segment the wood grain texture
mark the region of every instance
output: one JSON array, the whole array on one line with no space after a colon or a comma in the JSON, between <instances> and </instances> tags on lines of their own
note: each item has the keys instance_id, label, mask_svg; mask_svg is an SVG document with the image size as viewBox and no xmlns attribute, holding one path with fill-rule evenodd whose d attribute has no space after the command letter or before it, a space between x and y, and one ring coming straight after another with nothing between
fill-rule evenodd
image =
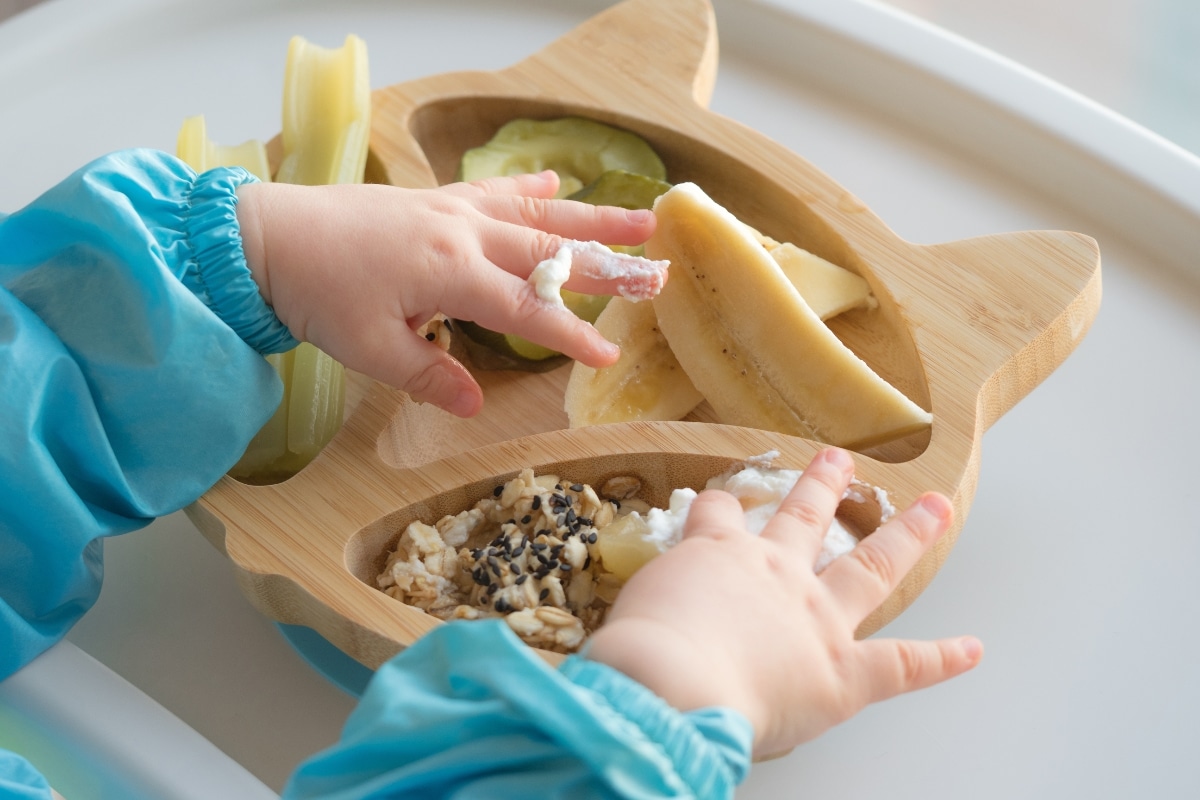
<instances>
[{"instance_id":1,"label":"wood grain texture","mask_svg":"<svg viewBox=\"0 0 1200 800\"><path fill-rule=\"evenodd\" d=\"M706 0L626 0L586 22L546 48L503 71L442 74L378 90L373 95L372 178L402 186L433 186L452 181L462 152L484 142L509 119L577 114L620 126L643 136L664 159L671 182L693 181L740 218L775 239L793 242L867 278L881 307L840 316L830 325L852 350L934 416L929 432L858 455L858 478L885 489L898 508L930 489L953 498L955 526L862 625L860 635L873 633L902 612L927 586L953 546L975 495L984 431L1053 371L1080 342L1100 308L1100 255L1093 239L1071 232L1031 231L928 246L905 243L857 199L800 157L745 126L707 110L718 63L715 18ZM277 486L253 487L225 478L188 511L202 532L231 558L243 591L262 612L282 622L308 625L363 664L374 668L439 622L385 595L372 585L386 551L406 523L462 510L526 466L591 483L622 473L642 477L651 502L660 503L679 485L696 487L736 462L776 449L778 467L802 468L821 447L818 442L716 423L704 405L685 422L626 423L568 430L561 399L569 366L548 373L476 372L486 394L483 414L468 421L411 402L404 394L353 375L348 421L327 448L301 474Z\"/></svg>"}]
</instances>

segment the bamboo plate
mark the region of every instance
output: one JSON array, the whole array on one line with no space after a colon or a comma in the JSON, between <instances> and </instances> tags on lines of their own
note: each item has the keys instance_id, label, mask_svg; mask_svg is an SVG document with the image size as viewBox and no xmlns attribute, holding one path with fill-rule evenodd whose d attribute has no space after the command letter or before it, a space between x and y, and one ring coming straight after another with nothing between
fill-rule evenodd
<instances>
[{"instance_id":1,"label":"bamboo plate","mask_svg":"<svg viewBox=\"0 0 1200 800\"><path fill-rule=\"evenodd\" d=\"M443 74L374 91L369 178L398 185L427 187L452 182L461 153L486 141L508 119L578 114L622 127L643 136L664 159L671 182L693 181L740 218L775 239L792 242L866 277L880 303L878 310L846 313L830 322L837 335L880 373L934 415L929 432L857 455L857 477L886 491L899 508L927 489L951 496L957 517L952 529L859 629L866 636L896 617L925 589L953 546L976 491L982 435L988 427L1051 373L1080 342L1100 308L1100 255L1092 238L1060 231L1019 232L929 246L902 241L859 201L800 157L746 127L707 110L718 64L715 20L707 0L627 0L587 21L529 58L501 71ZM777 467L802 468L821 447L815 441L718 423L704 405L684 422L625 423L568 430L561 400L569 366L546 373L476 372L485 394L485 411L468 421L413 402L396 390L352 375L352 409L342 430L308 468L282 484L255 487L226 477L187 511L200 530L231 559L242 590L260 611L279 622L308 625L353 658L373 669L440 622L382 593L372 583L397 535L409 522L461 511L527 466L594 484L616 474L635 474L643 480L645 500L662 506L673 487L702 487L708 478L749 457L778 450ZM877 521L878 508L859 508L850 524L868 532Z\"/></svg>"}]
</instances>

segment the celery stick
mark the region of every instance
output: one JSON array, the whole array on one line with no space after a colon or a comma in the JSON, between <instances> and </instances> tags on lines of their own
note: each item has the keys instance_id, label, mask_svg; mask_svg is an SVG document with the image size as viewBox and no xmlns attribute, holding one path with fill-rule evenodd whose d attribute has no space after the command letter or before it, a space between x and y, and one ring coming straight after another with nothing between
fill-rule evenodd
<instances>
[{"instance_id":1,"label":"celery stick","mask_svg":"<svg viewBox=\"0 0 1200 800\"><path fill-rule=\"evenodd\" d=\"M287 426L287 448L306 462L315 456L328 442L340 427L344 392L344 370L341 364L310 344L305 343L296 348L295 366L292 373Z\"/></svg>"},{"instance_id":2,"label":"celery stick","mask_svg":"<svg viewBox=\"0 0 1200 800\"><path fill-rule=\"evenodd\" d=\"M206 121L202 114L185 119L178 136L176 155L199 173L220 166L241 166L264 182L270 181L270 172L265 145L259 140L249 140L238 145L228 146L217 145L207 138Z\"/></svg>"},{"instance_id":3,"label":"celery stick","mask_svg":"<svg viewBox=\"0 0 1200 800\"><path fill-rule=\"evenodd\" d=\"M252 480L275 473L282 469L276 463L287 454L288 410L290 406L291 382L296 349L284 353L268 355L266 359L279 375L283 383L284 395L274 414L253 438L242 457L229 472L235 479Z\"/></svg>"},{"instance_id":4,"label":"celery stick","mask_svg":"<svg viewBox=\"0 0 1200 800\"><path fill-rule=\"evenodd\" d=\"M366 162L370 124L370 91L366 45L358 36L348 35L340 48L330 49L315 45L296 35L290 42L285 72L285 88L283 100L283 156L276 178L279 182L314 185L362 182Z\"/></svg>"},{"instance_id":5,"label":"celery stick","mask_svg":"<svg viewBox=\"0 0 1200 800\"><path fill-rule=\"evenodd\" d=\"M283 156L275 178L279 182L310 185L362 182L367 155L370 120L370 93L366 47L362 40L350 34L339 49L326 49L295 36L290 42L285 73L282 138ZM341 426L344 406L344 370L341 364L309 344L298 347L291 385L287 424L289 450L304 465L323 448Z\"/></svg>"},{"instance_id":6,"label":"celery stick","mask_svg":"<svg viewBox=\"0 0 1200 800\"><path fill-rule=\"evenodd\" d=\"M352 34L339 49L324 49L296 36L289 42L283 99L282 158L275 178L277 182L311 185L363 182L370 124L370 94L365 43ZM261 483L286 479L304 467L324 447L342 425L345 399L344 367L307 342L272 362L284 381L285 396L280 408L254 439L232 474L239 479ZM208 141L203 118L194 117L185 121L178 143L179 156L198 170L216 165L215 160L240 164L265 180L270 178L263 147L261 167L253 168L245 161L254 158L257 150L247 142L246 151L217 147Z\"/></svg>"}]
</instances>

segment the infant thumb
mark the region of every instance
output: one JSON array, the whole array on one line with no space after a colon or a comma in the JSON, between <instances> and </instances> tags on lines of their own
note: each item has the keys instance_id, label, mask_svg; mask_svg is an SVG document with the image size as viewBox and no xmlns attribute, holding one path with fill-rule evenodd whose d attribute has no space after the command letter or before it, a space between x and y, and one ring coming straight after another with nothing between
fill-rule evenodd
<instances>
[{"instance_id":1,"label":"infant thumb","mask_svg":"<svg viewBox=\"0 0 1200 800\"><path fill-rule=\"evenodd\" d=\"M429 403L460 417L473 417L482 407L482 391L465 366L434 344L406 328L403 333L400 346L389 348L366 372L375 378L404 391L415 401Z\"/></svg>"}]
</instances>

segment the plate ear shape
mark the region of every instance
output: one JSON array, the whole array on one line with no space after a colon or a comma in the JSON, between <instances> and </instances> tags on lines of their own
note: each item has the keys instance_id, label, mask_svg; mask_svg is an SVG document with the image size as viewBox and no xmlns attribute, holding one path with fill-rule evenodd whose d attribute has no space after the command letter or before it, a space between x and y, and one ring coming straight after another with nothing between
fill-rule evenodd
<instances>
[{"instance_id":1,"label":"plate ear shape","mask_svg":"<svg viewBox=\"0 0 1200 800\"><path fill-rule=\"evenodd\" d=\"M554 65L554 78L563 82L562 97L587 96L596 85L625 86L630 96L671 96L680 102L707 107L715 84L718 56L717 28L714 11L708 0L625 0L588 20L506 71L515 75L526 75L545 83L547 65Z\"/></svg>"},{"instance_id":2,"label":"plate ear shape","mask_svg":"<svg viewBox=\"0 0 1200 800\"><path fill-rule=\"evenodd\" d=\"M969 410L981 434L1062 364L1087 333L1099 309L1102 291L1100 249L1093 238L1068 231L1028 231L980 237L921 248L926 258L923 276L895 277L891 284L913 325L936 415Z\"/></svg>"}]
</instances>

